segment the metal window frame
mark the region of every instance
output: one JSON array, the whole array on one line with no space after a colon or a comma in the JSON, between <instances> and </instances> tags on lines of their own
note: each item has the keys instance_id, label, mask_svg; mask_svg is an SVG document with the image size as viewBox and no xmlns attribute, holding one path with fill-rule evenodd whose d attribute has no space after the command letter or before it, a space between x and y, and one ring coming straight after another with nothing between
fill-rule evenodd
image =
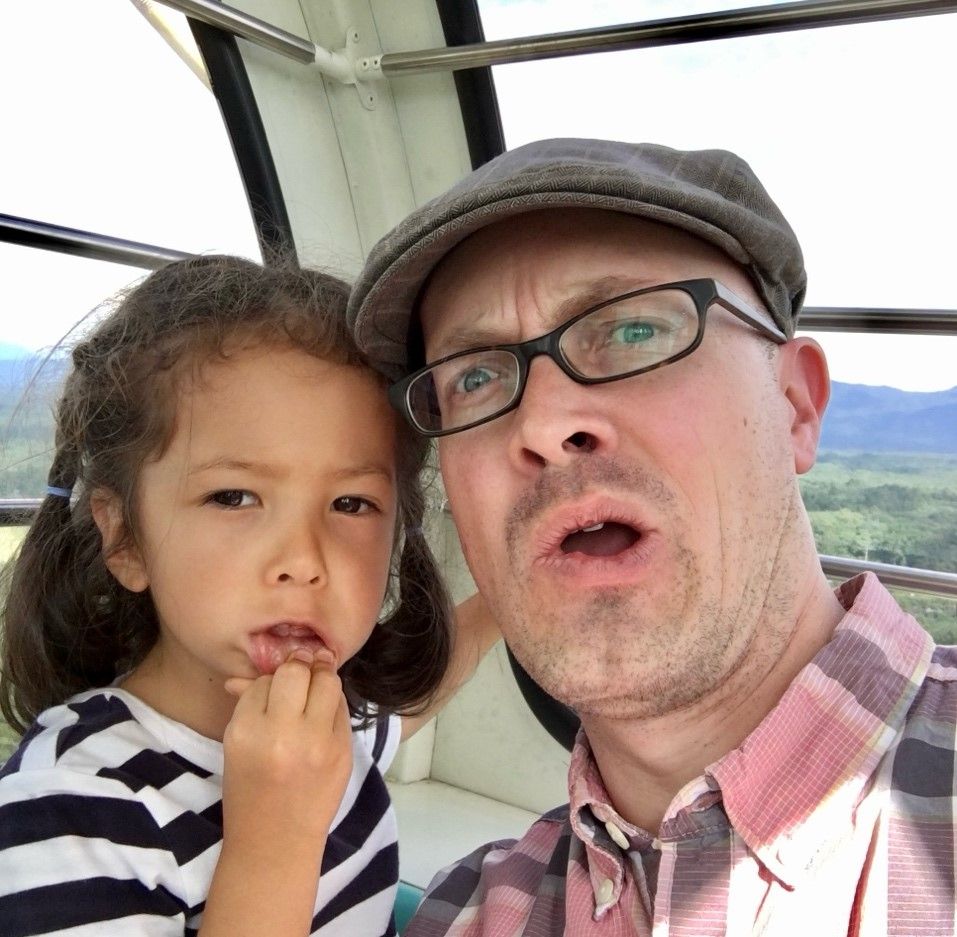
<instances>
[{"instance_id":1,"label":"metal window frame","mask_svg":"<svg viewBox=\"0 0 957 937\"><path fill-rule=\"evenodd\" d=\"M0 241L28 247L52 251L99 261L104 261L155 270L171 262L189 258L191 254L158 246L36 220L0 213Z\"/></svg>"},{"instance_id":2,"label":"metal window frame","mask_svg":"<svg viewBox=\"0 0 957 937\"><path fill-rule=\"evenodd\" d=\"M384 54L356 61L350 80L419 73L427 71L466 69L549 58L722 39L954 12L957 8L955 0L800 0L794 2L660 19L651 21L486 42L480 39L441 48ZM308 40L214 0L158 0L169 7L307 65L315 64L328 73L342 78L344 61L342 56L318 46Z\"/></svg>"}]
</instances>

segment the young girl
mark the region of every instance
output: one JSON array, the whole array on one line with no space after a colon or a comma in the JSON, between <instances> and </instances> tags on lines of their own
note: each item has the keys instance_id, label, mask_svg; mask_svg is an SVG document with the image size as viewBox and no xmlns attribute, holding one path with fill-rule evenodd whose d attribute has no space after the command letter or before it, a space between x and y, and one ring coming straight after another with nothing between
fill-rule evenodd
<instances>
[{"instance_id":1,"label":"young girl","mask_svg":"<svg viewBox=\"0 0 957 937\"><path fill-rule=\"evenodd\" d=\"M4 617L2 709L9 722L28 732L0 774L0 919L5 936L48 933L253 935L340 934L355 937L395 933L390 916L398 876L396 830L382 774L400 741L399 713L407 713L406 734L421 725L494 640L494 629L473 602L451 669L447 601L421 530L423 499L418 480L424 447L388 409L381 380L365 365L343 323L346 285L320 273L261 266L230 257L202 257L170 265L149 277L76 349L57 416L56 448L47 493L10 574Z\"/></svg>"}]
</instances>

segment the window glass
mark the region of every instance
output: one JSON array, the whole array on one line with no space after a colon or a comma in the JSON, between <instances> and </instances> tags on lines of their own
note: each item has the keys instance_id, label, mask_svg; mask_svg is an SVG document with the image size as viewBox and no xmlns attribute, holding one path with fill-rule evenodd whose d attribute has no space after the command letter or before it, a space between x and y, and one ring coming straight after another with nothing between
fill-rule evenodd
<instances>
[{"instance_id":1,"label":"window glass","mask_svg":"<svg viewBox=\"0 0 957 937\"><path fill-rule=\"evenodd\" d=\"M795 228L805 252L809 274L809 305L954 308L951 219L957 216L957 178L950 167L957 144L957 122L947 118L941 90L957 87L957 14L948 14L506 65L493 68L507 145L511 148L541 137L574 136L653 141L684 148L728 148L747 158ZM479 0L487 39L525 36L582 27L634 22L719 8L719 3L607 1L597 5L548 0Z\"/></svg>"},{"instance_id":2,"label":"window glass","mask_svg":"<svg viewBox=\"0 0 957 937\"><path fill-rule=\"evenodd\" d=\"M0 498L36 498L42 495L52 450L53 428L52 408L67 365L69 345L84 328L84 319L95 311L107 298L144 277L149 271L9 244L0 244L0 266L4 271L4 306L11 311L0 331Z\"/></svg>"},{"instance_id":3,"label":"window glass","mask_svg":"<svg viewBox=\"0 0 957 937\"><path fill-rule=\"evenodd\" d=\"M945 116L944 90L957 87L957 15L949 14L883 22L498 66L493 71L508 147L554 135L654 141L682 148L728 148L747 158L793 225L804 249L809 276L808 305L957 309L952 267L952 219L957 216L957 178L951 165L957 145L957 123ZM821 552L957 573L957 338L826 333L815 336L827 350L835 387L825 424L819 463L801 482ZM501 39L663 18L755 4L657 0L606 0L591 4L544 0L479 0L486 38ZM934 606L933 620L957 625L953 601L920 596L913 601Z\"/></svg>"},{"instance_id":4,"label":"window glass","mask_svg":"<svg viewBox=\"0 0 957 937\"><path fill-rule=\"evenodd\" d=\"M48 0L42 3L4 4L0 85L9 91L2 100L4 145L0 151L0 212L190 252L228 251L258 258L258 247L244 191L217 104L211 92L131 2L78 3L73 0ZM162 14L185 38L190 36L182 15L166 12Z\"/></svg>"},{"instance_id":5,"label":"window glass","mask_svg":"<svg viewBox=\"0 0 957 937\"><path fill-rule=\"evenodd\" d=\"M151 15L162 18L165 35L140 14L145 5L126 2L103 4L53 0L42 4L14 4L4 9L0 80L5 88L18 90L3 97L4 145L0 150L0 212L188 252L228 252L259 259L260 254L246 197L217 103L206 84L202 60L186 63L196 52L184 16L150 4ZM106 298L146 275L146 270L0 242L4 313L0 320L0 498L39 497L44 487L52 444L51 406L65 366L61 355L49 354L80 320Z\"/></svg>"},{"instance_id":6,"label":"window glass","mask_svg":"<svg viewBox=\"0 0 957 937\"><path fill-rule=\"evenodd\" d=\"M825 417L817 463L800 482L819 551L823 554L957 573L957 390L953 362L957 360L957 336L920 337L916 336L802 332L820 342L831 362L832 394ZM897 599L931 631L940 643L954 643L957 638L957 605L956 600L900 590Z\"/></svg>"}]
</instances>

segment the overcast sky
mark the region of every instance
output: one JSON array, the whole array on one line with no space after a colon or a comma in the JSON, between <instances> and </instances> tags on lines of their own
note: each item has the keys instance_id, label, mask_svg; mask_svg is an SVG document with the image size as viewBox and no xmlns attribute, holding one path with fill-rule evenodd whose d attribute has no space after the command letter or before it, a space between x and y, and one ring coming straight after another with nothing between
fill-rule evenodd
<instances>
[{"instance_id":1,"label":"overcast sky","mask_svg":"<svg viewBox=\"0 0 957 937\"><path fill-rule=\"evenodd\" d=\"M661 142L681 147L727 147L746 157L787 215L804 246L809 274L809 304L957 308L953 283L957 192L952 166L957 140L952 102L957 80L957 14L886 23L497 67L494 75L509 147L543 136L597 136ZM0 210L186 250L223 250L256 256L256 246L238 176L213 98L128 2L51 1L5 5L0 57L6 144L0 153ZM36 349L51 344L101 298L138 275L136 270L0 244L5 299L0 340ZM957 339L824 335L835 379L929 391L956 385ZM552 0L481 0L486 37L492 39L678 15L749 4L682 0L597 0L587 3Z\"/></svg>"}]
</instances>

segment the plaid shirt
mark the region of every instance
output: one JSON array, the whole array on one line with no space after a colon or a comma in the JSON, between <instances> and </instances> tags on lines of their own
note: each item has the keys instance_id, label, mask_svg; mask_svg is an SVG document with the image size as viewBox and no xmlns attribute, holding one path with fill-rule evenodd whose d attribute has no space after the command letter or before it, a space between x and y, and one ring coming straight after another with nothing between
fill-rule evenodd
<instances>
[{"instance_id":1,"label":"plaid shirt","mask_svg":"<svg viewBox=\"0 0 957 937\"><path fill-rule=\"evenodd\" d=\"M832 639L800 673L775 708L745 741L676 794L656 838L625 821L613 808L583 733L579 734L569 769L570 804L543 816L519 842L492 843L436 876L406 937L558 937L562 935L693 937L745 934L878 937L955 934L957 648L938 647L870 573L845 583L837 592L846 612Z\"/></svg>"}]
</instances>

